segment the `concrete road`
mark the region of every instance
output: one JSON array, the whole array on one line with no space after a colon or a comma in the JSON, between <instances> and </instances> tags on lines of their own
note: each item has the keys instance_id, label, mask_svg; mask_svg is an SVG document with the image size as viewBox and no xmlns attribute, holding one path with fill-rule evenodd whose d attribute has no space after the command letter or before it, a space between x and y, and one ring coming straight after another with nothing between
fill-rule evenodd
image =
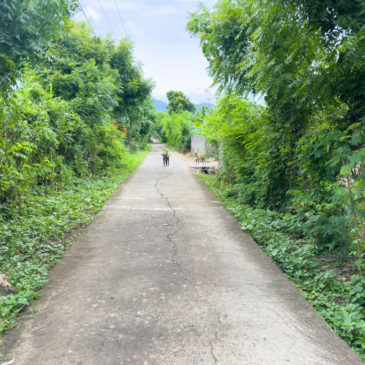
<instances>
[{"instance_id":1,"label":"concrete road","mask_svg":"<svg viewBox=\"0 0 365 365\"><path fill-rule=\"evenodd\" d=\"M117 192L108 202L92 223L50 275L50 286L42 291L42 298L36 302L35 309L19 329L10 331L4 339L1 350L5 355L4 359L15 365L78 365L156 364L187 365L195 364L248 365L318 364L339 365L362 364L361 360L343 341L339 339L286 278L247 235L240 230L240 226L191 171L185 162L172 155L169 167L162 167L161 146L155 144L152 151L140 168Z\"/></svg>"}]
</instances>

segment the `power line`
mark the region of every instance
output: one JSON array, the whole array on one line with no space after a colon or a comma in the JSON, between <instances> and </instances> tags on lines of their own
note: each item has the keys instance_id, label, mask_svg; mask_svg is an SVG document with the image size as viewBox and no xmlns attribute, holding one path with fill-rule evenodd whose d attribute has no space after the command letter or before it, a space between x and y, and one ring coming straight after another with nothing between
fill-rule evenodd
<instances>
[{"instance_id":1,"label":"power line","mask_svg":"<svg viewBox=\"0 0 365 365\"><path fill-rule=\"evenodd\" d=\"M95 32L97 29L96 23L94 22L92 17L87 15L85 9L84 10L84 5L82 1L83 0L77 0L78 3L84 15L86 20L89 21L90 21L94 35L96 36L96 34Z\"/></svg>"},{"instance_id":2,"label":"power line","mask_svg":"<svg viewBox=\"0 0 365 365\"><path fill-rule=\"evenodd\" d=\"M98 0L98 2L100 6L106 20L112 32L112 34L115 34L112 27L110 22L108 18L104 9L100 0Z\"/></svg>"},{"instance_id":3,"label":"power line","mask_svg":"<svg viewBox=\"0 0 365 365\"><path fill-rule=\"evenodd\" d=\"M79 2L82 0L77 0L78 3L80 8L81 8L82 11L84 15L86 20L87 20L87 16L81 3Z\"/></svg>"},{"instance_id":4,"label":"power line","mask_svg":"<svg viewBox=\"0 0 365 365\"><path fill-rule=\"evenodd\" d=\"M123 19L121 15L121 14L118 4L117 0L114 0L116 7L118 11L119 16L122 26L122 27L124 30L125 36L128 37L128 35L124 24Z\"/></svg>"}]
</instances>

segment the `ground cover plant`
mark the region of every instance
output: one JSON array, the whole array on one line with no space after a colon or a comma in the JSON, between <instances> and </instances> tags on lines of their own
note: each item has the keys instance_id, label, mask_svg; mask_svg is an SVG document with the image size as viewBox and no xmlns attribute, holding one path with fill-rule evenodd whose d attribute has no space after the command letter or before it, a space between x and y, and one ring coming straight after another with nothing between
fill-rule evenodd
<instances>
[{"instance_id":1,"label":"ground cover plant","mask_svg":"<svg viewBox=\"0 0 365 365\"><path fill-rule=\"evenodd\" d=\"M133 154L129 154L124 161L121 168L110 170L107 175L92 178L74 179L67 188L58 189L41 186L33 190L32 195L19 207L11 218L0 214L0 264L1 272L6 274L8 281L18 290L18 294L10 294L0 300L0 333L16 324L17 315L38 296L38 291L47 281L47 276L49 271L62 257L71 244L73 237L92 221L93 217L103 206L106 200L114 193L116 188L139 166L149 151L144 151Z\"/></svg>"},{"instance_id":2,"label":"ground cover plant","mask_svg":"<svg viewBox=\"0 0 365 365\"><path fill-rule=\"evenodd\" d=\"M302 238L301 225L293 216L284 215L277 212L253 207L239 202L232 192L232 186L222 181L216 176L199 174L201 178L231 213L237 218L243 230L250 234L267 255L277 264L340 337L344 340L365 360L365 278L361 276L354 270L352 265L347 265L345 261L318 258L315 246Z\"/></svg>"}]
</instances>

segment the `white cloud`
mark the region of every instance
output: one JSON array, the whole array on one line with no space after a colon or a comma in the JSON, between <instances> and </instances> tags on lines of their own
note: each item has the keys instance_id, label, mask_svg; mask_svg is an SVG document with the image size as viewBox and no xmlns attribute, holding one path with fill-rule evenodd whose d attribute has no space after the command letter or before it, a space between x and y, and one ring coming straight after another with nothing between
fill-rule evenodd
<instances>
[{"instance_id":1,"label":"white cloud","mask_svg":"<svg viewBox=\"0 0 365 365\"><path fill-rule=\"evenodd\" d=\"M97 34L104 35L113 29L113 35L116 39L120 39L127 33L134 44L134 52L136 59L142 62L145 76L151 78L157 83L153 92L154 96L164 99L167 91L172 90L181 90L195 102L205 101L208 96L205 91L212 83L206 72L207 63L201 52L198 39L190 37L185 30L187 19L187 14L197 9L199 0L81 0L86 9L93 9L86 15L98 23L96 28ZM204 0L203 4L210 7L216 0ZM100 6L99 1L101 2L106 16ZM119 9L121 17L117 14ZM126 29L125 33L123 23Z\"/></svg>"},{"instance_id":2,"label":"white cloud","mask_svg":"<svg viewBox=\"0 0 365 365\"><path fill-rule=\"evenodd\" d=\"M101 9L100 6L100 2L105 11L112 10L116 11L117 5L121 12L122 11L130 11L139 10L143 5L144 4L139 1L132 1L110 0L99 0L101 1L95 0L82 0L83 3L87 3L91 6L96 7Z\"/></svg>"},{"instance_id":3,"label":"white cloud","mask_svg":"<svg viewBox=\"0 0 365 365\"><path fill-rule=\"evenodd\" d=\"M93 8L89 7L88 6L85 10L86 15L90 18L96 23L99 23L101 17L100 13L96 12Z\"/></svg>"},{"instance_id":4,"label":"white cloud","mask_svg":"<svg viewBox=\"0 0 365 365\"><path fill-rule=\"evenodd\" d=\"M169 5L165 6L164 6L150 9L149 13L154 16L162 16L166 15L177 14L178 13L178 9L176 7Z\"/></svg>"},{"instance_id":5,"label":"white cloud","mask_svg":"<svg viewBox=\"0 0 365 365\"><path fill-rule=\"evenodd\" d=\"M143 7L141 3L137 2L128 2L117 0L116 0L117 4L118 7L121 12L128 11L134 11L141 10ZM115 1L107 1L103 0L105 1L103 6L107 9L111 9L115 10L116 8Z\"/></svg>"},{"instance_id":6,"label":"white cloud","mask_svg":"<svg viewBox=\"0 0 365 365\"><path fill-rule=\"evenodd\" d=\"M125 24L129 35L137 37L144 37L144 35L143 33L132 20L127 20L126 24Z\"/></svg>"}]
</instances>

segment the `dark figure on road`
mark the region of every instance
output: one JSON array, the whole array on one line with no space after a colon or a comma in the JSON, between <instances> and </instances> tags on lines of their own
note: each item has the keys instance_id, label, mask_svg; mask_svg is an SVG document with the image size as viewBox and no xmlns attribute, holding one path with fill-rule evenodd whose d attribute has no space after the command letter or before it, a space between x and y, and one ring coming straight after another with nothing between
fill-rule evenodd
<instances>
[{"instance_id":1,"label":"dark figure on road","mask_svg":"<svg viewBox=\"0 0 365 365\"><path fill-rule=\"evenodd\" d=\"M162 154L163 158L163 165L165 166L169 166L169 155L167 151L166 151Z\"/></svg>"}]
</instances>

